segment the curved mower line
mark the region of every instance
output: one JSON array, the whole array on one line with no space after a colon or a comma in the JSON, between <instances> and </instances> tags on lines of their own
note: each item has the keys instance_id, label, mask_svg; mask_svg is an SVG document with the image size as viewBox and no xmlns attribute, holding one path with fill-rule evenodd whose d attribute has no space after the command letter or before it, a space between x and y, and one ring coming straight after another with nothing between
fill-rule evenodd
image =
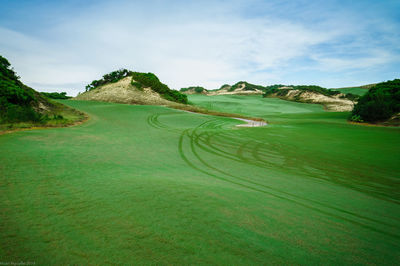
<instances>
[{"instance_id":1,"label":"curved mower line","mask_svg":"<svg viewBox=\"0 0 400 266\"><path fill-rule=\"evenodd\" d=\"M200 151L240 163L248 164L265 169L269 168L275 163L261 157L269 157L272 151L273 157L279 156L277 150L267 145L247 136L248 140L238 147L235 138L239 137L231 134L212 132L216 129L221 128L224 122L212 119L199 124L196 128L181 130L178 146L179 153L184 162L193 169L216 179L271 196L297 204L301 206L335 218L340 219L367 229L392 237L400 240L400 236L394 233L377 229L368 223L380 223L382 222L368 217L324 203L309 199L290 193L284 191L251 179L233 174L226 169L222 169L207 161L204 156L200 155ZM163 130L178 130L161 123L157 119L161 114L153 115L148 121L156 120L156 128ZM222 141L217 142L220 148L216 148L217 144L212 145L211 138L220 137ZM228 151L224 151L224 148L232 148L236 149L236 153L232 153ZM389 227L393 227L394 225L384 223ZM192 156L195 162L188 157ZM206 130L200 133L199 130ZM282 157L278 159L287 159ZM169 115L172 113L162 114Z\"/></svg>"}]
</instances>

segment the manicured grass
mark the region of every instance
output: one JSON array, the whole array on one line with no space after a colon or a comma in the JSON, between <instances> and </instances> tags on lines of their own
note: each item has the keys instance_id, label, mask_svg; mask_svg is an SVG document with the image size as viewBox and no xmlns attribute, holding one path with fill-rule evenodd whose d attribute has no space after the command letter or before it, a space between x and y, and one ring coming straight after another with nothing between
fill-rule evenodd
<instances>
[{"instance_id":1,"label":"manicured grass","mask_svg":"<svg viewBox=\"0 0 400 266\"><path fill-rule=\"evenodd\" d=\"M349 93L351 93L356 95L360 95L361 96L368 92L368 90L367 88L353 87L348 87L350 88L346 88L334 89L333 90L339 91L346 94Z\"/></svg>"},{"instance_id":2,"label":"manicured grass","mask_svg":"<svg viewBox=\"0 0 400 266\"><path fill-rule=\"evenodd\" d=\"M238 264L246 265L275 264L394 264L400 260L400 194L399 189L400 141L399 128L367 127L347 124L345 119L348 114L324 112L320 105L310 105L252 96L213 96L191 95L189 101L214 110L264 118L271 124L262 128L236 128L237 120L190 113L158 106L141 106L79 101L62 102L89 114L92 118L84 124L75 127L25 131L0 136L0 261L34 261L38 264Z\"/></svg>"}]
</instances>

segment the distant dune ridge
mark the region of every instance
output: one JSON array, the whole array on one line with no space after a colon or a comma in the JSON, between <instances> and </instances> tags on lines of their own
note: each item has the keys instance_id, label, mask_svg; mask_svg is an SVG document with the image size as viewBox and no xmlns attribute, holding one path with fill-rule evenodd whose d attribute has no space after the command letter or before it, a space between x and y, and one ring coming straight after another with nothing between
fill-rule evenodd
<instances>
[{"instance_id":1,"label":"distant dune ridge","mask_svg":"<svg viewBox=\"0 0 400 266\"><path fill-rule=\"evenodd\" d=\"M193 87L183 88L179 91L182 93L190 95L191 94L203 94L212 96L215 95L262 95L263 93L263 87L259 85L250 84L250 83L244 81L240 81L232 86L227 84L223 85L219 89L215 90L207 90L202 87Z\"/></svg>"},{"instance_id":2,"label":"distant dune ridge","mask_svg":"<svg viewBox=\"0 0 400 266\"><path fill-rule=\"evenodd\" d=\"M286 100L307 103L321 104L329 111L351 111L356 103L357 95L342 93L338 90L330 90L316 86L301 86L279 85L266 86L256 85L244 81L240 81L233 85L226 84L215 90L207 90L201 87L196 87L182 88L179 92L186 94L202 94L210 96L221 95L264 95L264 97L274 97Z\"/></svg>"},{"instance_id":3,"label":"distant dune ridge","mask_svg":"<svg viewBox=\"0 0 400 266\"><path fill-rule=\"evenodd\" d=\"M353 109L356 102L347 98L345 94L341 93L334 95L325 95L319 92L309 91L297 89L290 87L284 87L277 89L279 90L270 94L266 95L266 97L274 97L286 100L308 103L322 104L326 110L331 111L337 111L341 112L350 111Z\"/></svg>"}]
</instances>

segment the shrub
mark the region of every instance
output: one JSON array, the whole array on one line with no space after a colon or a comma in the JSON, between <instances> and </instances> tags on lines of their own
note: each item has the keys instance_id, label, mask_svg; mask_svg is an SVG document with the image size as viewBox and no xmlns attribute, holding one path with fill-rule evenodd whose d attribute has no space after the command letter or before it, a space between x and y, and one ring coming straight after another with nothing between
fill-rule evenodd
<instances>
[{"instance_id":1,"label":"shrub","mask_svg":"<svg viewBox=\"0 0 400 266\"><path fill-rule=\"evenodd\" d=\"M229 90L229 91L233 91L240 87L242 83L243 84L245 85L244 90L250 90L254 91L258 89L259 90L265 90L265 87L264 87L260 85L256 85L249 83L245 81L240 81L233 85Z\"/></svg>"},{"instance_id":2,"label":"shrub","mask_svg":"<svg viewBox=\"0 0 400 266\"><path fill-rule=\"evenodd\" d=\"M386 120L390 118L394 115L400 112L400 79L395 79L395 80L379 83L370 89L364 96L360 97L358 102L355 106L353 110L351 115L350 120L355 121L354 119L360 117L363 121L370 122L378 122Z\"/></svg>"},{"instance_id":3,"label":"shrub","mask_svg":"<svg viewBox=\"0 0 400 266\"><path fill-rule=\"evenodd\" d=\"M69 99L73 97L71 97L66 95L66 92L60 92L62 93L54 92L49 92L51 93L46 92L42 92L39 94L41 94L46 97L52 99Z\"/></svg>"},{"instance_id":4,"label":"shrub","mask_svg":"<svg viewBox=\"0 0 400 266\"><path fill-rule=\"evenodd\" d=\"M197 93L203 93L201 92L206 91L206 89L202 87L198 86L193 86L186 88L182 88L181 87L180 92L185 92L190 90L194 90L196 94Z\"/></svg>"},{"instance_id":5,"label":"shrub","mask_svg":"<svg viewBox=\"0 0 400 266\"><path fill-rule=\"evenodd\" d=\"M19 78L11 67L11 66L7 59L1 56L0 57L0 123L10 123L24 121L39 121L41 116L32 109L31 104L35 99L35 96L32 90L27 87L20 82Z\"/></svg>"},{"instance_id":6,"label":"shrub","mask_svg":"<svg viewBox=\"0 0 400 266\"><path fill-rule=\"evenodd\" d=\"M132 79L131 84L139 90L143 91L143 85L141 83L137 82Z\"/></svg>"},{"instance_id":7,"label":"shrub","mask_svg":"<svg viewBox=\"0 0 400 266\"><path fill-rule=\"evenodd\" d=\"M275 93L279 96L285 96L289 90L296 90L313 92L321 94L327 96L332 96L340 94L340 92L324 88L319 86L313 85L295 85L297 86L290 85L284 86L286 85L275 84L277 85L273 85L265 87L263 97L266 97L270 95ZM346 98L353 101L359 98L358 97L358 96L350 93L340 97L342 98ZM278 89L282 87L287 87L289 88L280 89Z\"/></svg>"},{"instance_id":8,"label":"shrub","mask_svg":"<svg viewBox=\"0 0 400 266\"><path fill-rule=\"evenodd\" d=\"M86 86L86 91L92 90L102 85L118 81L130 75L132 78L131 84L136 87L140 90L144 87L151 87L154 91L159 93L162 97L168 100L173 101L180 103L187 104L187 96L182 94L177 91L172 90L166 85L160 82L160 81L156 75L152 73L145 73L128 71L127 69L121 69L102 76L104 77L100 80L95 80L90 84Z\"/></svg>"},{"instance_id":9,"label":"shrub","mask_svg":"<svg viewBox=\"0 0 400 266\"><path fill-rule=\"evenodd\" d=\"M133 80L134 80L138 82L147 87L151 87L154 91L159 93L163 98L168 100L173 101L180 103L187 104L187 96L177 91L169 89L169 87L161 82L155 74L151 73L129 72L129 75L131 75Z\"/></svg>"},{"instance_id":10,"label":"shrub","mask_svg":"<svg viewBox=\"0 0 400 266\"><path fill-rule=\"evenodd\" d=\"M94 89L98 87L109 83L113 83L118 81L128 76L130 72L126 69L120 69L115 71L114 71L107 74L103 75L103 78L99 80L94 80L89 84L85 87L86 91L89 91Z\"/></svg>"},{"instance_id":11,"label":"shrub","mask_svg":"<svg viewBox=\"0 0 400 266\"><path fill-rule=\"evenodd\" d=\"M230 85L229 84L225 84L221 86L218 90L220 90L224 89L228 87L230 87Z\"/></svg>"}]
</instances>

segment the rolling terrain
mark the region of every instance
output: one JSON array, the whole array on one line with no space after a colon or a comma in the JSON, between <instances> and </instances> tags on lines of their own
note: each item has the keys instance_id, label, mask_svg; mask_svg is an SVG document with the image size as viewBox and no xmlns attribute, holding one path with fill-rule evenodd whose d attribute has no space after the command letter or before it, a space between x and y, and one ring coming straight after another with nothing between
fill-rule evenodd
<instances>
[{"instance_id":1,"label":"rolling terrain","mask_svg":"<svg viewBox=\"0 0 400 266\"><path fill-rule=\"evenodd\" d=\"M348 93L353 93L351 94L362 96L367 93L369 89L375 86L377 84L367 84L369 85L365 85L356 87L350 87L336 88L331 90L339 91L339 92L347 94Z\"/></svg>"},{"instance_id":2,"label":"rolling terrain","mask_svg":"<svg viewBox=\"0 0 400 266\"><path fill-rule=\"evenodd\" d=\"M224 95L220 96L189 95L189 101L207 109L263 118L270 122L269 126L254 128L238 128L239 121L229 118L189 113L160 106L149 106L80 101L61 101L90 115L90 121L75 127L18 132L0 137L0 260L34 261L38 264L311 264L396 264L400 259L400 195L399 191L400 137L398 128L369 127L347 124L346 119L349 113L325 112L321 106L253 96Z\"/></svg>"},{"instance_id":3,"label":"rolling terrain","mask_svg":"<svg viewBox=\"0 0 400 266\"><path fill-rule=\"evenodd\" d=\"M49 94L40 93L22 83L20 78L6 58L0 55L0 134L35 127L50 127L69 126L84 121L86 118L85 114L52 100L48 98Z\"/></svg>"}]
</instances>

